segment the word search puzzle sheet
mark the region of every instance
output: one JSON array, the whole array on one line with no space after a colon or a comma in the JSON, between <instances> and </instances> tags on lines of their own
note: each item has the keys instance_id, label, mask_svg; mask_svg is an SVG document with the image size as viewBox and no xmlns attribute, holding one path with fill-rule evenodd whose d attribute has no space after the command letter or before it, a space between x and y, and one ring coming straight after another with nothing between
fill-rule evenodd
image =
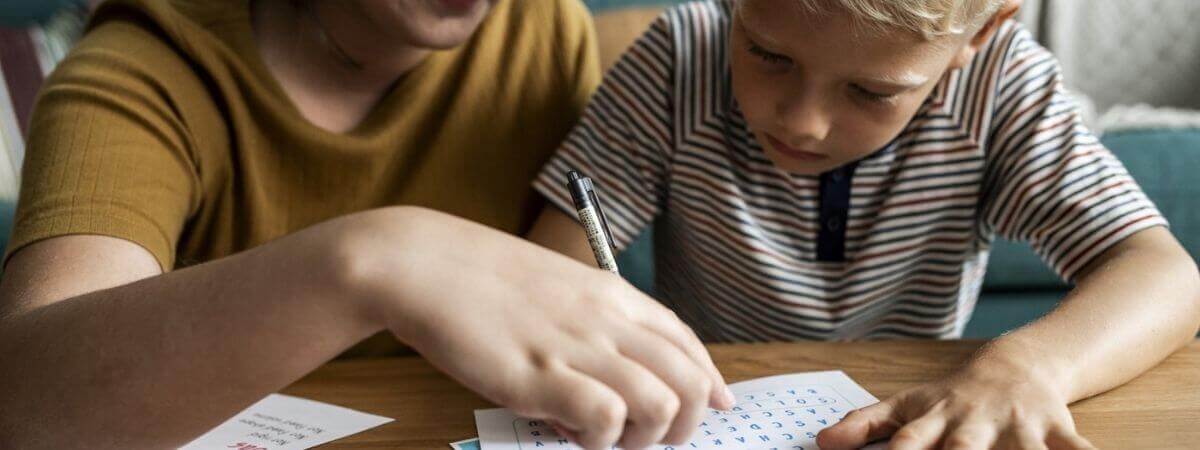
<instances>
[{"instance_id":1,"label":"word search puzzle sheet","mask_svg":"<svg viewBox=\"0 0 1200 450\"><path fill-rule=\"evenodd\" d=\"M873 404L879 401L841 371L830 371L783 375L751 380L729 385L739 400L731 411L710 410L689 443L678 446L655 446L659 450L712 449L731 450L817 450L816 436L819 431L841 420L849 411ZM520 418L505 409L476 410L476 421L482 450L576 450L580 448L557 434L545 421ZM883 445L873 445L866 449L882 449Z\"/></svg>"}]
</instances>

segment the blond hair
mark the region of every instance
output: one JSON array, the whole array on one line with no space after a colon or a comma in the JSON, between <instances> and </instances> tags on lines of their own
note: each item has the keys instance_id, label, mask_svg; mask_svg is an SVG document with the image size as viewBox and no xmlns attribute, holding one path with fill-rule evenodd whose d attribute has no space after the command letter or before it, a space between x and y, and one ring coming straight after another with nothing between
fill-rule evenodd
<instances>
[{"instance_id":1,"label":"blond hair","mask_svg":"<svg viewBox=\"0 0 1200 450\"><path fill-rule=\"evenodd\" d=\"M927 40L940 36L961 34L972 30L983 23L1001 7L1005 0L793 0L810 12L819 13L829 13L831 7L849 13L858 23L876 28L895 28L913 32Z\"/></svg>"}]
</instances>

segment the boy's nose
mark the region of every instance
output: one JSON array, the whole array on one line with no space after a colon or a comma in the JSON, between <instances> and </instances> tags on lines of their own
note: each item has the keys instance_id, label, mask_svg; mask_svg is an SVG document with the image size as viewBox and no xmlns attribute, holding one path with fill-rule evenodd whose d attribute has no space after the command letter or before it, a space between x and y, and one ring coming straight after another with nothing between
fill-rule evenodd
<instances>
[{"instance_id":1,"label":"boy's nose","mask_svg":"<svg viewBox=\"0 0 1200 450\"><path fill-rule=\"evenodd\" d=\"M786 144L800 148L808 147L815 142L823 141L827 136L831 127L830 115L826 112L817 95L809 93L794 93L779 102L776 108L776 119L780 128L788 134L778 137L784 140Z\"/></svg>"}]
</instances>

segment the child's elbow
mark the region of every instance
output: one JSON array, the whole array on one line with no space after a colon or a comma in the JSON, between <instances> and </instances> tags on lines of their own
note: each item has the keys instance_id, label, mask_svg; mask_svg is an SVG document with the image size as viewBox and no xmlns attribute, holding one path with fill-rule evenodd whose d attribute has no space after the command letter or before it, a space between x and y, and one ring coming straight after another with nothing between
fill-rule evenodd
<instances>
[{"instance_id":1,"label":"child's elbow","mask_svg":"<svg viewBox=\"0 0 1200 450\"><path fill-rule=\"evenodd\" d=\"M1192 337L1200 333L1200 270L1197 266L1196 261L1185 253L1183 263L1186 270L1185 276L1187 289L1192 320Z\"/></svg>"},{"instance_id":2,"label":"child's elbow","mask_svg":"<svg viewBox=\"0 0 1200 450\"><path fill-rule=\"evenodd\" d=\"M1154 239L1146 241L1151 244L1143 247L1150 259L1141 259L1149 263L1145 267L1151 267L1167 276L1159 279L1169 285L1169 291L1175 299L1173 308L1179 308L1169 313L1188 325L1185 342L1193 341L1200 330L1200 271L1195 260L1179 242L1163 230L1154 230L1158 232Z\"/></svg>"},{"instance_id":3,"label":"child's elbow","mask_svg":"<svg viewBox=\"0 0 1200 450\"><path fill-rule=\"evenodd\" d=\"M1174 286L1182 297L1183 310L1178 312L1183 317L1190 318L1190 325L1188 337L1188 341L1192 340L1200 330L1200 271L1195 260L1180 245L1170 259L1175 276L1171 278L1176 281Z\"/></svg>"}]
</instances>

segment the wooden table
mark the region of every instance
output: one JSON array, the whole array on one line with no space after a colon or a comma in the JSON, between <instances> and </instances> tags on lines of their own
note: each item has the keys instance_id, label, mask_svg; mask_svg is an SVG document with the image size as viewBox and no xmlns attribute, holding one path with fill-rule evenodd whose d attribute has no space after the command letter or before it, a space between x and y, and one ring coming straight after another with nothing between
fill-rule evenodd
<instances>
[{"instance_id":1,"label":"wooden table","mask_svg":"<svg viewBox=\"0 0 1200 450\"><path fill-rule=\"evenodd\" d=\"M339 361L327 364L282 392L394 418L395 422L322 446L329 449L448 449L447 443L476 436L472 410L493 406L439 372L418 357ZM841 369L878 398L885 398L899 391L942 375L969 356L982 343L978 341L896 341L861 343L807 343L718 345L710 346L711 353L729 383L769 375L795 372ZM1071 406L1079 431L1101 449L1200 449L1200 341L1195 341L1149 372L1115 390Z\"/></svg>"}]
</instances>

